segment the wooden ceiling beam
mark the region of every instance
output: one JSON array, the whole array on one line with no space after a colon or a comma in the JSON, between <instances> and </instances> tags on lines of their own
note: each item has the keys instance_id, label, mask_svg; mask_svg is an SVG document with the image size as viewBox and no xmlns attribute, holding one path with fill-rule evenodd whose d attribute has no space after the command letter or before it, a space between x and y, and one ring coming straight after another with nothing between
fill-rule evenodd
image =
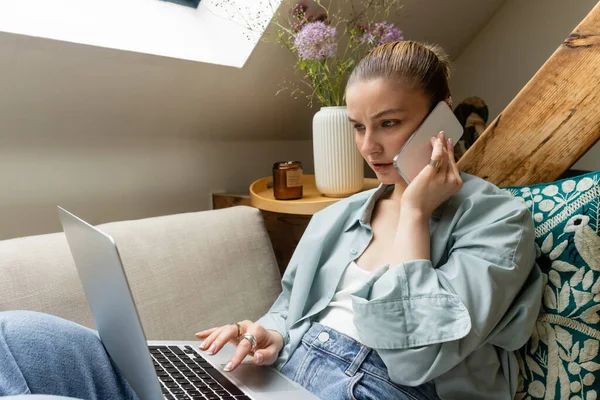
<instances>
[{"instance_id":1,"label":"wooden ceiling beam","mask_svg":"<svg viewBox=\"0 0 600 400\"><path fill-rule=\"evenodd\" d=\"M459 168L463 171L483 178L499 186L532 184L556 180L600 139L600 3L598 3L502 112L487 128L483 134L460 159Z\"/></svg>"}]
</instances>

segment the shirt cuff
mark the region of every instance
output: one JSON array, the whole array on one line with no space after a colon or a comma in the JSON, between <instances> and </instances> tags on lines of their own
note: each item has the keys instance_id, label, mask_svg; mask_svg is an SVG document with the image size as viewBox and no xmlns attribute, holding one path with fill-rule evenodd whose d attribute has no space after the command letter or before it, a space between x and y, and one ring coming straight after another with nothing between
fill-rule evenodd
<instances>
[{"instance_id":1,"label":"shirt cuff","mask_svg":"<svg viewBox=\"0 0 600 400\"><path fill-rule=\"evenodd\" d=\"M374 349L400 349L418 347L460 339L466 336L471 329L471 321L468 311L457 295L448 292L440 287L436 272L429 260L414 260L390 268L386 264L373 272L370 277L352 296L355 324L362 343Z\"/></svg>"}]
</instances>

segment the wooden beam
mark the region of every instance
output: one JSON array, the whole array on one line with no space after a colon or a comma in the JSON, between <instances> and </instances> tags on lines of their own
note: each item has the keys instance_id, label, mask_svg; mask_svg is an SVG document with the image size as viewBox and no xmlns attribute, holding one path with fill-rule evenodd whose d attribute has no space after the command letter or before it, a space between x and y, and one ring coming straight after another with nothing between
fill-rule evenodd
<instances>
[{"instance_id":1,"label":"wooden beam","mask_svg":"<svg viewBox=\"0 0 600 400\"><path fill-rule=\"evenodd\" d=\"M488 127L480 138L472 145L459 162L459 168L463 171L483 178L499 186L520 185L553 181L567 170L600 139L600 3L598 3L502 112Z\"/></svg>"}]
</instances>

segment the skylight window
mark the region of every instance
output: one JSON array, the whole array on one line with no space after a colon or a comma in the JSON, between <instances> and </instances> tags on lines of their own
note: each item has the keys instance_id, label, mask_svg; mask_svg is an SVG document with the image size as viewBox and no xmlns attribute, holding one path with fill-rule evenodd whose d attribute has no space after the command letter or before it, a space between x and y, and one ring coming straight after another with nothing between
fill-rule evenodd
<instances>
[{"instance_id":1,"label":"skylight window","mask_svg":"<svg viewBox=\"0 0 600 400\"><path fill-rule=\"evenodd\" d=\"M161 0L164 1L169 2L185 6L195 8L197 8L200 2L200 0Z\"/></svg>"},{"instance_id":2,"label":"skylight window","mask_svg":"<svg viewBox=\"0 0 600 400\"><path fill-rule=\"evenodd\" d=\"M0 5L0 31L96 46L230 66L241 68L249 57L263 32L255 32L250 39L247 31L238 21L234 21L217 5L221 0L37 0L1 0ZM231 0L232 7L243 9L263 9L263 2L255 0ZM271 18L274 10L270 8L261 14L268 22ZM197 8L178 6L172 3L196 4ZM279 4L281 0L270 0L270 2Z\"/></svg>"}]
</instances>

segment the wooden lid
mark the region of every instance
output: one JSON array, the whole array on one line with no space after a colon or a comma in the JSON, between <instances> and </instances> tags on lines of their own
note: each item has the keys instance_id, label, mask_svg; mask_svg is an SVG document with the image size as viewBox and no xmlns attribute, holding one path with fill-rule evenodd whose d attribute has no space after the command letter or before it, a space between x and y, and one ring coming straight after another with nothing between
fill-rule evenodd
<instances>
[{"instance_id":1,"label":"wooden lid","mask_svg":"<svg viewBox=\"0 0 600 400\"><path fill-rule=\"evenodd\" d=\"M342 199L340 198L327 197L318 192L315 183L315 176L304 174L302 178L303 182L303 198L295 200L276 200L273 193L272 184L272 177L265 177L257 180L250 185L251 205L262 210L281 213L307 215L312 215L330 205ZM364 181L363 191L378 187L380 183L378 179L369 178L365 178Z\"/></svg>"}]
</instances>

